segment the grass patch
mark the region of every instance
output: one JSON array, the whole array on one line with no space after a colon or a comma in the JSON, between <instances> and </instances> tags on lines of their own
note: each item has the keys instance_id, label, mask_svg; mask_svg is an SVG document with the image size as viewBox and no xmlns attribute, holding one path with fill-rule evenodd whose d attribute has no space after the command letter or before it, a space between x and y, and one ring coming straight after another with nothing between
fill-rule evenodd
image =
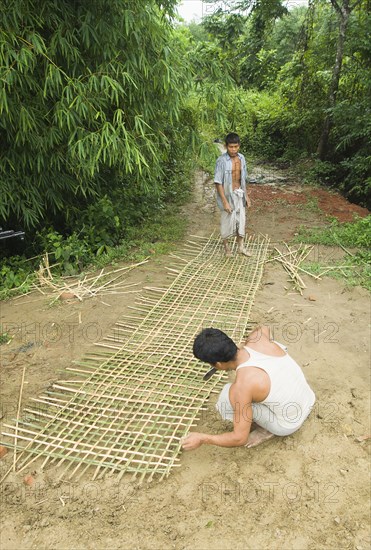
<instances>
[{"instance_id":1,"label":"grass patch","mask_svg":"<svg viewBox=\"0 0 371 550\"><path fill-rule=\"evenodd\" d=\"M343 280L350 286L360 285L371 291L371 215L364 218L357 217L354 222L341 223L334 219L329 227L321 228L309 228L301 227L294 241L311 244L318 244L328 246L338 246L344 250L345 254L343 258L332 262L331 266L327 266L317 262L308 262L303 268L316 275L324 275Z\"/></svg>"},{"instance_id":2,"label":"grass patch","mask_svg":"<svg viewBox=\"0 0 371 550\"><path fill-rule=\"evenodd\" d=\"M331 246L341 246L353 248L360 248L371 249L371 215L363 218L357 217L354 222L341 223L334 218L329 226L324 228L313 228L309 229L305 227L301 227L295 240L296 242L300 242L314 244L321 244Z\"/></svg>"},{"instance_id":3,"label":"grass patch","mask_svg":"<svg viewBox=\"0 0 371 550\"><path fill-rule=\"evenodd\" d=\"M0 345L7 344L10 340L11 339L8 333L0 331Z\"/></svg>"},{"instance_id":4,"label":"grass patch","mask_svg":"<svg viewBox=\"0 0 371 550\"><path fill-rule=\"evenodd\" d=\"M304 208L310 212L317 213L322 213L322 211L319 206L318 202L318 198L313 196L309 195L307 199L307 201L304 206Z\"/></svg>"},{"instance_id":5,"label":"grass patch","mask_svg":"<svg viewBox=\"0 0 371 550\"><path fill-rule=\"evenodd\" d=\"M362 286L371 292L371 260L370 256L366 262L364 258L354 254L353 258L345 255L343 259L335 261L331 266L325 266L317 262L308 262L303 264L303 269L318 276L328 276L335 279L345 281L348 286Z\"/></svg>"}]
</instances>

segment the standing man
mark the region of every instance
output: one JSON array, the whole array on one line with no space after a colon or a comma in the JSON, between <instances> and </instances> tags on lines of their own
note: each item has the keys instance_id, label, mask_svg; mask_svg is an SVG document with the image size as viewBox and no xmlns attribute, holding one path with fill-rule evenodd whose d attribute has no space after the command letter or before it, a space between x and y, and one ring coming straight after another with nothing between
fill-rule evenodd
<instances>
[{"instance_id":1,"label":"standing man","mask_svg":"<svg viewBox=\"0 0 371 550\"><path fill-rule=\"evenodd\" d=\"M223 241L225 253L227 257L231 257L231 250L228 243L228 239L233 235L237 235L238 248L238 252L247 256L251 256L251 253L247 251L244 245L246 218L245 207L251 207L251 202L246 190L246 176L247 172L245 159L243 155L239 153L240 145L240 137L235 133L229 133L225 139L225 143L227 151L218 158L216 162L214 181L217 192L217 202L218 206L221 211L221 237Z\"/></svg>"},{"instance_id":2,"label":"standing man","mask_svg":"<svg viewBox=\"0 0 371 550\"><path fill-rule=\"evenodd\" d=\"M226 447L246 446L252 447L274 436L289 436L300 428L310 413L315 402L315 394L309 386L299 365L288 355L285 346L270 339L269 327L262 326L251 333L244 345L238 348L231 338L218 329L210 328L205 329L194 339L193 352L197 358L212 365L212 369L204 376L205 381L219 370L236 372L235 381L224 386L219 397L216 407L223 419L233 421L233 431L215 435L211 434L191 432L182 441L182 445L185 450L193 450L204 444L210 444Z\"/></svg>"}]
</instances>

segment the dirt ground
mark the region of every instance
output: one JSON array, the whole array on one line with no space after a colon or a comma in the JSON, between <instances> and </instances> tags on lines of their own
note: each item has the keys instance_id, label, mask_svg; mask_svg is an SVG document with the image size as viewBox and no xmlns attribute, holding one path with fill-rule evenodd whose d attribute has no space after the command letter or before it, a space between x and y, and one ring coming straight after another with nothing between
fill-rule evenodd
<instances>
[{"instance_id":1,"label":"dirt ground","mask_svg":"<svg viewBox=\"0 0 371 550\"><path fill-rule=\"evenodd\" d=\"M272 439L253 449L204 446L195 451L181 454L180 465L164 480L140 484L128 477L118 482L114 475L93 482L87 477L76 483L57 478L53 469L41 470L38 462L30 470L9 474L1 486L1 550L24 549L127 549L150 550L165 549L188 550L329 550L370 548L369 527L370 514L369 495L370 440L363 437L370 433L369 369L370 359L369 337L370 301L368 292L360 287L349 288L343 283L326 277L319 281L307 276L303 277L307 287L301 296L293 287L282 267L276 262L268 262L252 312L252 321L270 323L275 338L287 345L292 356L298 361L317 397L315 408L302 428L292 436ZM50 299L35 292L24 297L1 303L1 324L13 337L10 343L1 345L2 409L1 430L16 417L23 369L26 365L22 408L56 380L66 377L65 368L93 348L135 301L135 294L64 302L50 307ZM290 241L300 225L312 226L328 224L328 215L347 221L355 213L366 215L366 211L325 190L304 188L289 172L262 165L254 168L259 183L250 185L253 205L249 215L248 234L261 233L270 235L272 245ZM198 174L193 202L184 209L189 219L188 234L208 235L218 228L218 216L213 199L213 185L206 174ZM167 274L168 257L159 255L130 273L128 282L165 287L170 281ZM232 427L216 416L213 397L195 430L219 433ZM314 247L311 257L329 264L344 253L341 249ZM12 467L13 452L9 451L0 461L0 477ZM25 483L27 474L34 476L32 486Z\"/></svg>"}]
</instances>

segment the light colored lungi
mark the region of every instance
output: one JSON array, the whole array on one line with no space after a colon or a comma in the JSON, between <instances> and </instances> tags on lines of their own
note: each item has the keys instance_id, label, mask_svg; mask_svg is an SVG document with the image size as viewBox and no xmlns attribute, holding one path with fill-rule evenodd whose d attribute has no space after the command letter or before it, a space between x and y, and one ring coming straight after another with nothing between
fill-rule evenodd
<instances>
[{"instance_id":1,"label":"light colored lungi","mask_svg":"<svg viewBox=\"0 0 371 550\"><path fill-rule=\"evenodd\" d=\"M224 211L221 212L221 238L226 239L237 234L243 238L245 235L246 218L244 200L244 191L240 188L234 190L229 201L232 208L232 213L230 214Z\"/></svg>"}]
</instances>

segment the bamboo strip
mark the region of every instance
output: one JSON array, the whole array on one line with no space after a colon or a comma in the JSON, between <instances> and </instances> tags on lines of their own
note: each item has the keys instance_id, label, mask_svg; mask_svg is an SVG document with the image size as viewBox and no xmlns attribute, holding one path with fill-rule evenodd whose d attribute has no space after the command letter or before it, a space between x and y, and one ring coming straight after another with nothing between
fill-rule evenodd
<instances>
[{"instance_id":1,"label":"bamboo strip","mask_svg":"<svg viewBox=\"0 0 371 550\"><path fill-rule=\"evenodd\" d=\"M190 261L179 256L172 253L170 253L170 257L171 256L186 263L187 263L189 262Z\"/></svg>"},{"instance_id":2,"label":"bamboo strip","mask_svg":"<svg viewBox=\"0 0 371 550\"><path fill-rule=\"evenodd\" d=\"M22 399L23 388L25 375L26 367L25 365L23 369L20 388L19 395L17 412L14 441L14 445L13 464L13 470L15 473L16 469L16 465L17 459L16 461L17 447L17 438L18 432L19 418Z\"/></svg>"},{"instance_id":3,"label":"bamboo strip","mask_svg":"<svg viewBox=\"0 0 371 550\"><path fill-rule=\"evenodd\" d=\"M291 261L287 260L287 258L283 256L280 250L275 247L275 250L279 253L279 258L277 258L289 274L301 294L302 294L302 289L307 287L304 282L298 273L298 265L302 258L306 257L309 253L311 249L304 248L300 253L299 258L297 258L298 253L299 249L295 251L291 250L285 242L284 244L291 254L290 255ZM291 263L296 261L298 263Z\"/></svg>"}]
</instances>

